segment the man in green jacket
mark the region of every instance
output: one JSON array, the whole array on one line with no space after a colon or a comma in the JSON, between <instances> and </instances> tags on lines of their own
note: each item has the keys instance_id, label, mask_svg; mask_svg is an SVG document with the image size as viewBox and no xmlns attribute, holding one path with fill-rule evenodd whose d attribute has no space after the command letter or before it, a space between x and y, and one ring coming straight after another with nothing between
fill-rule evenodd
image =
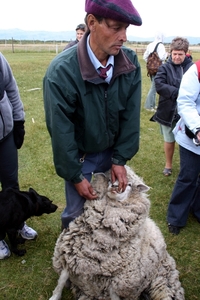
<instances>
[{"instance_id":1,"label":"man in green jacket","mask_svg":"<svg viewBox=\"0 0 200 300\"><path fill-rule=\"evenodd\" d=\"M85 18L88 30L77 45L59 54L51 63L44 78L44 103L47 127L51 137L54 162L57 174L65 179L65 188L67 205L61 216L63 228L67 228L70 222L82 213L85 199L94 200L97 196L90 183L92 173L104 172L111 168L111 178L114 183L117 179L119 183L118 189L124 191L127 185L126 171L124 165L137 153L139 146L140 109L141 101L141 71L136 54L130 49L123 47L123 44L126 40L126 31L130 23L139 26L143 23L140 17L130 0L86 0L85 7L87 14ZM104 69L104 75L101 75L100 67Z\"/></svg>"}]
</instances>

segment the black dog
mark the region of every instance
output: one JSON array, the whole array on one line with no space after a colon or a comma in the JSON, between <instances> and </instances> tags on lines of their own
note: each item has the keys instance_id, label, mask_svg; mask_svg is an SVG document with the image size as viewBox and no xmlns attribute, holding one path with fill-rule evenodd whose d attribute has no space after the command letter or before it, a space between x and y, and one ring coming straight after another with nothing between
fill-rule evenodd
<instances>
[{"instance_id":1,"label":"black dog","mask_svg":"<svg viewBox=\"0 0 200 300\"><path fill-rule=\"evenodd\" d=\"M58 206L54 204L46 197L38 194L34 189L30 188L29 191L21 191L9 188L4 191L0 191L0 236L3 240L7 232L10 243L10 250L17 255L22 256L26 253L25 249L18 250L17 245L19 242L17 236L18 230L22 229L26 220L32 216L40 216L45 213L48 214L55 212Z\"/></svg>"}]
</instances>

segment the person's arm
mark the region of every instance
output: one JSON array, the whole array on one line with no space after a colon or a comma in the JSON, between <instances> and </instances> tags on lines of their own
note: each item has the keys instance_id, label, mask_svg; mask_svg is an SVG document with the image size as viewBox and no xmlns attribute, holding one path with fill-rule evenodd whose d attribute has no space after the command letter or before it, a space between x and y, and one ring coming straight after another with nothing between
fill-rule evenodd
<instances>
[{"instance_id":1,"label":"person's arm","mask_svg":"<svg viewBox=\"0 0 200 300\"><path fill-rule=\"evenodd\" d=\"M1 95L4 99L4 103L8 102L7 103L8 107L11 103L12 109L12 116L11 116L13 123L13 135L15 143L17 149L20 149L23 144L24 140L25 131L24 127L24 123L25 115L22 101L21 100L17 84L12 72L10 65L2 54L0 54L0 63L1 75L0 73L1 91L2 89ZM4 105L4 111L7 115L8 114L8 110L6 113L6 109Z\"/></svg>"},{"instance_id":2,"label":"person's arm","mask_svg":"<svg viewBox=\"0 0 200 300\"><path fill-rule=\"evenodd\" d=\"M73 120L73 116L76 109L76 100L73 94L66 91L65 85L60 79L63 75L59 70L55 70L53 65L52 67L51 65L44 78L43 85L43 93L45 113L47 128L51 137L54 162L57 174L66 180L71 180L75 183L78 183L82 181L81 174L81 170L82 166L79 158L78 147L75 138L75 133ZM70 84L68 80L68 88L70 91Z\"/></svg>"},{"instance_id":3,"label":"person's arm","mask_svg":"<svg viewBox=\"0 0 200 300\"><path fill-rule=\"evenodd\" d=\"M120 185L118 188L124 190L127 184L126 173L124 166L128 160L130 160L137 152L139 148L140 122L141 93L141 69L136 55L133 62L136 67L133 77L131 85L129 91L127 89L127 104L125 109L119 113L119 134L113 149L113 153L112 160L113 164L112 169L112 182L118 180Z\"/></svg>"},{"instance_id":4,"label":"person's arm","mask_svg":"<svg viewBox=\"0 0 200 300\"><path fill-rule=\"evenodd\" d=\"M146 63L148 58L148 57L150 53L149 50L149 48L148 45L143 55L143 59L144 59Z\"/></svg>"},{"instance_id":5,"label":"person's arm","mask_svg":"<svg viewBox=\"0 0 200 300\"><path fill-rule=\"evenodd\" d=\"M24 121L25 114L24 111L23 104L21 100L19 90L16 81L14 77L10 66L5 57L1 54L0 57L0 64L2 72L1 75L2 76L4 77L0 80L2 80L4 84L4 90L12 106L13 110L13 120L16 121Z\"/></svg>"},{"instance_id":6,"label":"person's arm","mask_svg":"<svg viewBox=\"0 0 200 300\"><path fill-rule=\"evenodd\" d=\"M176 101L178 94L179 88L171 84L168 83L168 79L167 77L171 75L166 73L169 72L169 71L165 65L165 64L160 66L156 75L154 79L155 83L156 91L159 95L166 99L171 99L172 101Z\"/></svg>"},{"instance_id":7,"label":"person's arm","mask_svg":"<svg viewBox=\"0 0 200 300\"><path fill-rule=\"evenodd\" d=\"M82 165L79 159L78 147L75 138L73 119L74 112L76 109L76 101L72 91L67 100L65 97L65 87L62 87L61 81L56 79L60 77L55 71L53 73L50 67L49 75L44 76L44 89L43 87L44 95L44 103L47 127L51 137L52 143L53 155L55 168L58 175L66 180L70 180L74 185L80 195L86 199L91 200L96 199L97 195L86 178L84 178L81 171ZM70 85L68 80L68 89Z\"/></svg>"},{"instance_id":8,"label":"person's arm","mask_svg":"<svg viewBox=\"0 0 200 300\"><path fill-rule=\"evenodd\" d=\"M165 61L167 56L167 51L166 53L165 47L163 43L160 43L158 46L157 51L159 58L164 62Z\"/></svg>"},{"instance_id":9,"label":"person's arm","mask_svg":"<svg viewBox=\"0 0 200 300\"><path fill-rule=\"evenodd\" d=\"M177 106L178 112L181 117L188 128L195 134L200 130L200 115L199 117L200 111L200 84L198 78L197 68L195 64L193 64L186 72L183 76L181 83L177 100ZM200 142L200 133L198 133L198 138ZM199 100L198 103L198 107L197 104L197 100Z\"/></svg>"}]
</instances>

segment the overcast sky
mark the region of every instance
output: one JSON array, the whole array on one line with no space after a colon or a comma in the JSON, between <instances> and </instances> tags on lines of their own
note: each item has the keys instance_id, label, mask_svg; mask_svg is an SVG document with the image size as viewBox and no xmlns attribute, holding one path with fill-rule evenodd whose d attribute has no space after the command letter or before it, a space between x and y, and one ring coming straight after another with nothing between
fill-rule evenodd
<instances>
[{"instance_id":1,"label":"overcast sky","mask_svg":"<svg viewBox=\"0 0 200 300\"><path fill-rule=\"evenodd\" d=\"M84 22L85 10L85 0L58 0L54 1L46 0L36 0L32 1L26 0L2 0L1 3L0 29L11 29L16 28L26 30L64 31L75 30L77 24ZM174 36L178 35L183 36L189 36L200 37L199 16L199 0L182 1L170 0L166 1L158 0L131 0L141 16L143 22L142 26L137 27L137 26L130 25L127 32L129 35L145 37L149 37L154 36L157 31L162 31L167 36Z\"/></svg>"}]
</instances>

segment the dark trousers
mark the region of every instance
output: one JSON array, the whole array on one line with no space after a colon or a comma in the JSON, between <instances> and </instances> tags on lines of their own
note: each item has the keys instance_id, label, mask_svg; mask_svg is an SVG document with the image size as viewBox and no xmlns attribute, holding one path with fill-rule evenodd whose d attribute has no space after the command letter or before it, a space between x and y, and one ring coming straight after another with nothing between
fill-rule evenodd
<instances>
[{"instance_id":1,"label":"dark trousers","mask_svg":"<svg viewBox=\"0 0 200 300\"><path fill-rule=\"evenodd\" d=\"M78 193L73 183L69 181L65 181L65 187L66 199L67 205L63 212L61 216L62 224L63 227L67 228L70 222L83 213L83 209L85 201L85 198L81 197ZM82 165L82 173L85 178L90 182L92 175L92 173L105 172L110 169L112 164L111 159L112 153L112 149L108 149L102 152L90 154L86 154L84 161Z\"/></svg>"},{"instance_id":2,"label":"dark trousers","mask_svg":"<svg viewBox=\"0 0 200 300\"><path fill-rule=\"evenodd\" d=\"M11 133L6 139L1 142L0 143L0 179L2 190L4 190L9 187L15 188L19 189L18 178L18 154L16 146L14 142L13 134Z\"/></svg>"},{"instance_id":3,"label":"dark trousers","mask_svg":"<svg viewBox=\"0 0 200 300\"><path fill-rule=\"evenodd\" d=\"M11 133L6 139L1 142L0 143L0 179L2 190L4 190L9 187L15 188L17 189L19 188L18 179L18 154L16 146L14 142L13 134ZM5 232L0 232L0 240L2 240L5 238L6 234Z\"/></svg>"},{"instance_id":4,"label":"dark trousers","mask_svg":"<svg viewBox=\"0 0 200 300\"><path fill-rule=\"evenodd\" d=\"M190 210L196 218L200 221L200 182L199 178L200 170L200 156L180 146L179 148L180 154L180 171L172 193L168 208L167 217L167 222L175 226L185 227Z\"/></svg>"}]
</instances>

